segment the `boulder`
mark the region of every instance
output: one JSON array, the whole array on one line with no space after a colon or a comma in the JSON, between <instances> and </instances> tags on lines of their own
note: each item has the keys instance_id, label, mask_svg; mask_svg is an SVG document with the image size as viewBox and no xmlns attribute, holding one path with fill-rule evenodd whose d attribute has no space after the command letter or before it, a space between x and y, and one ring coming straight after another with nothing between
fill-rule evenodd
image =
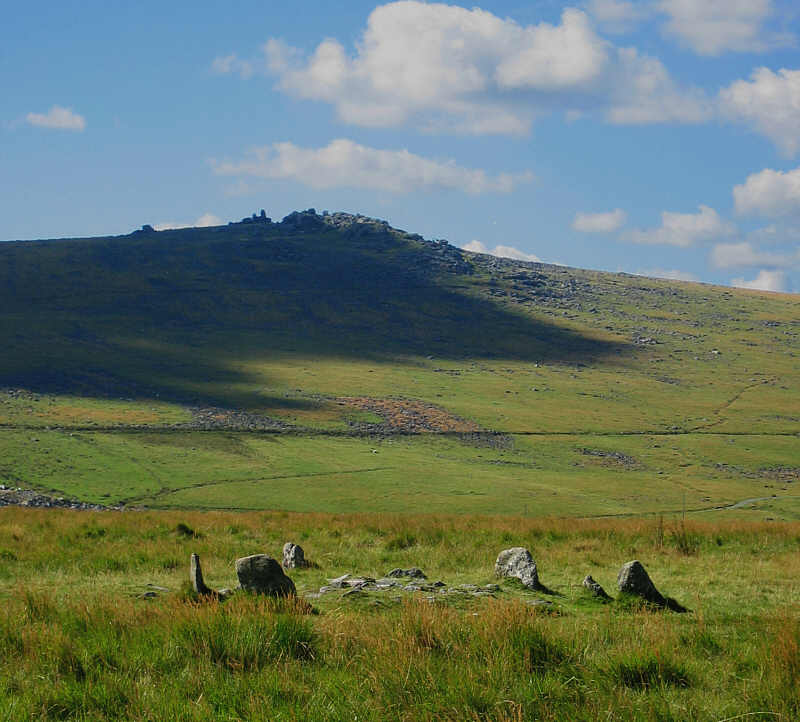
<instances>
[{"instance_id":1,"label":"boulder","mask_svg":"<svg viewBox=\"0 0 800 722\"><path fill-rule=\"evenodd\" d=\"M190 560L190 581L195 592L200 595L209 595L214 593L204 582L199 557L196 553L192 553Z\"/></svg>"},{"instance_id":2,"label":"boulder","mask_svg":"<svg viewBox=\"0 0 800 722\"><path fill-rule=\"evenodd\" d=\"M287 542L283 547L282 558L282 563L284 568L303 568L308 566L308 562L305 560L304 551L300 546L291 542Z\"/></svg>"},{"instance_id":3,"label":"boulder","mask_svg":"<svg viewBox=\"0 0 800 722\"><path fill-rule=\"evenodd\" d=\"M526 587L536 590L541 588L538 577L537 566L530 553L525 547L515 547L501 551L497 558L495 566L495 574L499 577L511 577L519 579Z\"/></svg>"},{"instance_id":4,"label":"boulder","mask_svg":"<svg viewBox=\"0 0 800 722\"><path fill-rule=\"evenodd\" d=\"M621 569L618 575L617 584L620 592L639 597L653 604L660 606L667 606L667 601L657 589L640 561L634 560L625 564Z\"/></svg>"},{"instance_id":5,"label":"boulder","mask_svg":"<svg viewBox=\"0 0 800 722\"><path fill-rule=\"evenodd\" d=\"M611 598L599 583L594 580L591 575L587 575L582 582L583 587L587 589L592 595L600 599L606 600L610 600Z\"/></svg>"},{"instance_id":6,"label":"boulder","mask_svg":"<svg viewBox=\"0 0 800 722\"><path fill-rule=\"evenodd\" d=\"M285 575L279 563L275 559L264 554L257 554L237 559L235 563L236 571L241 587L247 591L279 597L292 596L296 594L295 585L289 577Z\"/></svg>"}]
</instances>

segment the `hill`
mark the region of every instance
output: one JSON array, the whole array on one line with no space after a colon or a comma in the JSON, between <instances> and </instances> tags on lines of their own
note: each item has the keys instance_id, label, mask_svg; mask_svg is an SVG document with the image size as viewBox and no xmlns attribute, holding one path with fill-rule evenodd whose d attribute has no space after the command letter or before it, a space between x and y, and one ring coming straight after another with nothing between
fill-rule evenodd
<instances>
[{"instance_id":1,"label":"hill","mask_svg":"<svg viewBox=\"0 0 800 722\"><path fill-rule=\"evenodd\" d=\"M6 349L0 358L0 483L97 502L204 508L553 514L578 516L691 511L798 519L800 384L797 373L800 299L796 297L519 262L466 252L361 216L305 211L277 223L258 217L226 226L156 232L147 228L127 236L0 243L0 328Z\"/></svg>"}]
</instances>

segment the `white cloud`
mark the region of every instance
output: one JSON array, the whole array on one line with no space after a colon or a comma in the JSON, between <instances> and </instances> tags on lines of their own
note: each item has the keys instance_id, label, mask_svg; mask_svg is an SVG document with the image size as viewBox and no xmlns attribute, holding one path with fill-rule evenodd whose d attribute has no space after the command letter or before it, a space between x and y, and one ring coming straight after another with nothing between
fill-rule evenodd
<instances>
[{"instance_id":1,"label":"white cloud","mask_svg":"<svg viewBox=\"0 0 800 722\"><path fill-rule=\"evenodd\" d=\"M757 250L750 242L739 242L741 243L718 244L714 246L711 252L710 259L713 266L720 269L766 266L771 267L784 266L792 262L792 257L785 254Z\"/></svg>"},{"instance_id":2,"label":"white cloud","mask_svg":"<svg viewBox=\"0 0 800 722\"><path fill-rule=\"evenodd\" d=\"M671 280L698 282L699 278L695 274L674 269L669 270L655 268L657 269L647 269L637 271L635 275Z\"/></svg>"},{"instance_id":3,"label":"white cloud","mask_svg":"<svg viewBox=\"0 0 800 722\"><path fill-rule=\"evenodd\" d=\"M665 33L676 37L681 43L700 55L715 56L727 51L763 51L793 44L793 35L770 32L764 25L774 13L772 0L660 0L657 7L670 17L664 27Z\"/></svg>"},{"instance_id":4,"label":"white cloud","mask_svg":"<svg viewBox=\"0 0 800 722\"><path fill-rule=\"evenodd\" d=\"M768 169L749 175L744 184L733 187L733 195L736 212L743 215L757 215L773 218L800 215L800 168L785 172Z\"/></svg>"},{"instance_id":5,"label":"white cloud","mask_svg":"<svg viewBox=\"0 0 800 722\"><path fill-rule=\"evenodd\" d=\"M755 70L751 75L750 81L740 79L719 92L719 105L723 116L735 121L744 123L770 139L788 156L794 156L800 149L800 70L781 69L776 73L764 66Z\"/></svg>"},{"instance_id":6,"label":"white cloud","mask_svg":"<svg viewBox=\"0 0 800 722\"><path fill-rule=\"evenodd\" d=\"M615 89L610 97L606 117L612 124L639 125L671 122L692 124L705 122L713 116L712 104L700 89L682 89L674 83L665 67L658 59L640 54L635 48L619 48L618 52L618 63L614 80Z\"/></svg>"},{"instance_id":7,"label":"white cloud","mask_svg":"<svg viewBox=\"0 0 800 722\"><path fill-rule=\"evenodd\" d=\"M367 147L346 139L337 139L325 147L316 149L299 147L289 142L276 143L251 150L246 159L238 162L215 163L215 171L220 175L249 176L267 179L291 179L317 189L345 187L403 193L435 187L456 190L471 194L512 191L517 184L532 181L531 173L488 175L484 170L467 168L458 165L453 161L436 161L413 154L406 150L381 150Z\"/></svg>"},{"instance_id":8,"label":"white cloud","mask_svg":"<svg viewBox=\"0 0 800 722\"><path fill-rule=\"evenodd\" d=\"M572 228L577 231L589 233L607 233L619 230L626 223L627 215L623 209L615 209L614 211L599 213L588 213L578 212L575 217L572 223Z\"/></svg>"},{"instance_id":9,"label":"white cloud","mask_svg":"<svg viewBox=\"0 0 800 722\"><path fill-rule=\"evenodd\" d=\"M777 292L785 292L787 289L787 280L786 273L782 271L778 271L760 270L755 279L749 280L742 278L732 279L731 284L736 287Z\"/></svg>"},{"instance_id":10,"label":"white cloud","mask_svg":"<svg viewBox=\"0 0 800 722\"><path fill-rule=\"evenodd\" d=\"M86 122L84 117L76 113L72 109L54 105L45 114L33 113L27 113L26 120L29 124L34 126L55 129L77 131L83 131L86 127Z\"/></svg>"},{"instance_id":11,"label":"white cloud","mask_svg":"<svg viewBox=\"0 0 800 722\"><path fill-rule=\"evenodd\" d=\"M226 56L216 58L212 64L212 70L218 74L238 74L245 78L251 77L255 72L255 68L253 62L241 59L235 54L231 54Z\"/></svg>"},{"instance_id":12,"label":"white cloud","mask_svg":"<svg viewBox=\"0 0 800 722\"><path fill-rule=\"evenodd\" d=\"M630 231L623 235L623 239L642 244L661 244L682 247L687 247L731 236L737 231L735 225L721 218L714 209L704 205L700 205L698 214L687 214L675 213L666 211L662 212L662 223L660 227L643 230L639 229Z\"/></svg>"},{"instance_id":13,"label":"white cloud","mask_svg":"<svg viewBox=\"0 0 800 722\"><path fill-rule=\"evenodd\" d=\"M524 261L542 263L541 259L535 255L526 253L514 247L503 245L498 245L493 248L487 248L484 244L477 240L473 240L462 246L463 249L471 252L490 255Z\"/></svg>"},{"instance_id":14,"label":"white cloud","mask_svg":"<svg viewBox=\"0 0 800 722\"><path fill-rule=\"evenodd\" d=\"M308 56L274 38L265 43L263 59L243 62L235 55L218 58L214 64L219 72L242 72L242 68L264 67L276 78L279 89L298 97L330 102L344 122L364 126L384 127L411 124L426 130L442 130L481 134L525 134L536 116L559 110L572 117L594 111L613 123L702 122L710 118L710 105L700 90L686 91L675 84L660 61L627 48L617 48L596 33L586 12L573 8L565 9L558 24L542 23L525 26L478 8L470 10L456 6L407 0L375 7L353 55L336 39L326 39Z\"/></svg>"},{"instance_id":15,"label":"white cloud","mask_svg":"<svg viewBox=\"0 0 800 722\"><path fill-rule=\"evenodd\" d=\"M166 222L154 224L153 228L157 231L193 227L208 227L222 225L223 223L222 219L211 213L205 213L193 222Z\"/></svg>"},{"instance_id":16,"label":"white cloud","mask_svg":"<svg viewBox=\"0 0 800 722\"><path fill-rule=\"evenodd\" d=\"M588 0L586 7L587 12L608 32L624 34L630 31L640 22L648 17L651 13L650 6L634 2L630 0Z\"/></svg>"}]
</instances>

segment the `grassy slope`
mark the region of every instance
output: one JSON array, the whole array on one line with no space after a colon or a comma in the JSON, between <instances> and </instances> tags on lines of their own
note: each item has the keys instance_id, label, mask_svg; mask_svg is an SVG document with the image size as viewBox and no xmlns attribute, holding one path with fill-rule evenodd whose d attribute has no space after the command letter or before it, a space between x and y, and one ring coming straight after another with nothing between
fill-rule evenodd
<instances>
[{"instance_id":1,"label":"grassy slope","mask_svg":"<svg viewBox=\"0 0 800 722\"><path fill-rule=\"evenodd\" d=\"M763 716L788 722L799 715L800 630L796 609L800 540L798 523L689 523L686 528L652 520L537 520L503 517L163 512L75 514L71 512L0 508L0 716L4 719L173 719L480 720L712 719ZM493 582L493 558L504 546L523 545L534 551L542 579L558 596L534 594L506 580L494 599L428 600L426 594L373 593L345 596L337 591L313 602L321 614L306 616L298 608L245 597L218 604L193 604L185 591L189 553L200 553L207 581L216 587L233 584L233 559L257 551L277 554L285 539L299 540L318 567L290 572L301 594L344 572L380 576L393 567L417 565L448 584ZM579 582L588 572L614 595L617 568L634 556L642 560L660 590L693 609L688 615L648 611L623 603L602 604L584 595ZM555 603L549 611L534 610L526 603L543 596ZM150 585L161 588L156 599L137 599Z\"/></svg>"},{"instance_id":2,"label":"grassy slope","mask_svg":"<svg viewBox=\"0 0 800 722\"><path fill-rule=\"evenodd\" d=\"M0 329L8 350L0 359L0 385L27 392L0 395L0 482L51 489L90 500L201 507L480 512L585 515L703 509L751 498L777 497L757 504L751 514L798 519L797 478L800 393L797 298L512 262L466 254L373 225L345 231L322 227L303 232L280 226L235 226L113 238L0 245ZM430 435L340 438L357 421L374 421L376 416L336 401L342 397L403 398L422 401L505 436L490 445ZM165 427L191 422L193 406L244 410L314 431L274 437L232 430L163 432ZM152 428L150 435L125 431L131 426Z\"/></svg>"}]
</instances>

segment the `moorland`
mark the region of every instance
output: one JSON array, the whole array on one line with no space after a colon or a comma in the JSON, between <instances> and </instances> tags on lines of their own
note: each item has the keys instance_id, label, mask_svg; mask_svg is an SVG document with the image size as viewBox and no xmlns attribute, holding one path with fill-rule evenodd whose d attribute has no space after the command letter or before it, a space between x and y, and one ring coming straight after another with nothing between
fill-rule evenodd
<instances>
[{"instance_id":1,"label":"moorland","mask_svg":"<svg viewBox=\"0 0 800 722\"><path fill-rule=\"evenodd\" d=\"M274 223L259 217L226 226L156 232L148 227L126 236L0 243L0 481L6 501L19 488L107 507L108 511L0 507L0 717L11 719L746 719L799 717L800 633L797 602L800 541L800 390L798 297L513 261L466 252L365 217L307 211ZM348 572L379 577L392 567L414 565L449 585L494 583L493 561L502 548L529 547L551 595L503 579L491 596L338 592L306 598L329 579ZM223 603L199 600L187 584L189 553L200 553L211 585L231 586L234 558L259 551L274 554L289 540L301 543L316 566L292 572L299 599L276 601L239 595ZM661 590L691 610L680 615L621 597L607 603L587 595L580 580L589 573L613 594L620 565L640 558Z\"/></svg>"}]
</instances>

